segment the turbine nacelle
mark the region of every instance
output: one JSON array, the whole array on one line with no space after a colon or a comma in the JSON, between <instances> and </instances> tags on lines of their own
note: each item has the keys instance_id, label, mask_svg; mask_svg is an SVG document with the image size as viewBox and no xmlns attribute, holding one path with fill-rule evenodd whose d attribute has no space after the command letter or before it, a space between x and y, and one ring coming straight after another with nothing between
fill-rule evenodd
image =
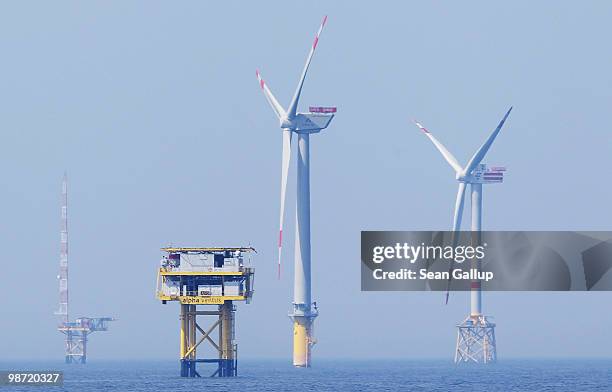
<instances>
[{"instance_id":1,"label":"turbine nacelle","mask_svg":"<svg viewBox=\"0 0 612 392\"><path fill-rule=\"evenodd\" d=\"M463 173L458 173L455 178L460 182L472 184L479 184L502 183L506 169L505 167L495 166L488 168L486 164L481 164L477 165L475 169L471 173L467 175Z\"/></svg>"},{"instance_id":2,"label":"turbine nacelle","mask_svg":"<svg viewBox=\"0 0 612 392\"><path fill-rule=\"evenodd\" d=\"M297 113L295 117L291 120L285 118L280 120L280 127L297 133L317 133L328 127L335 114L331 113L314 113Z\"/></svg>"}]
</instances>

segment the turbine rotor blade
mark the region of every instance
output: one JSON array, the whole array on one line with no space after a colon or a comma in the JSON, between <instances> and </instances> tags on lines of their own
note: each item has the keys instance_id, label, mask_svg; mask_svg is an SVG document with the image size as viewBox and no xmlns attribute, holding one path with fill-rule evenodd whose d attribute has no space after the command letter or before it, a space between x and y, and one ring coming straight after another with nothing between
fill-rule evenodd
<instances>
[{"instance_id":1,"label":"turbine rotor blade","mask_svg":"<svg viewBox=\"0 0 612 392\"><path fill-rule=\"evenodd\" d=\"M472 172L475 168L482 160L485 156L504 124L507 118L512 110L511 106L501 121L496 128L481 147L477 151L470 160L466 166L464 173L466 175Z\"/></svg>"},{"instance_id":2,"label":"turbine rotor blade","mask_svg":"<svg viewBox=\"0 0 612 392\"><path fill-rule=\"evenodd\" d=\"M461 222L462 218L465 196L466 183L460 181L459 185L456 200L454 216L453 223L453 231L451 241L451 245L455 248L458 242L458 237L461 226ZM445 304L448 304L450 289L452 278L452 271L454 267L454 260L451 260L449 264L449 277L447 283Z\"/></svg>"},{"instance_id":3,"label":"turbine rotor blade","mask_svg":"<svg viewBox=\"0 0 612 392\"><path fill-rule=\"evenodd\" d=\"M289 168L291 153L291 146L292 132L287 129L283 129L282 133L283 135L282 159L281 188L280 213L279 233L278 250L278 279L280 279L281 269L282 239L284 218L285 202Z\"/></svg>"},{"instance_id":4,"label":"turbine rotor blade","mask_svg":"<svg viewBox=\"0 0 612 392\"><path fill-rule=\"evenodd\" d=\"M258 70L256 70L256 75L259 82L261 88L267 100L279 119L285 118L285 112L284 110L275 97L265 82Z\"/></svg>"},{"instance_id":5,"label":"turbine rotor blade","mask_svg":"<svg viewBox=\"0 0 612 392\"><path fill-rule=\"evenodd\" d=\"M317 33L308 56L299 81L295 92L287 111L287 116L289 120L293 119L296 115L297 111L297 107L301 92L307 72L316 48L319 40L319 37L325 25L327 20L327 15L323 19L323 20Z\"/></svg>"},{"instance_id":6,"label":"turbine rotor blade","mask_svg":"<svg viewBox=\"0 0 612 392\"><path fill-rule=\"evenodd\" d=\"M452 168L454 169L456 173L460 173L463 169L456 159L445 146L441 143L422 125L418 121L412 120L416 125L432 142Z\"/></svg>"},{"instance_id":7,"label":"turbine rotor blade","mask_svg":"<svg viewBox=\"0 0 612 392\"><path fill-rule=\"evenodd\" d=\"M461 231L460 230L465 198L466 183L460 181L459 185L456 199L454 216L453 223L453 232Z\"/></svg>"}]
</instances>

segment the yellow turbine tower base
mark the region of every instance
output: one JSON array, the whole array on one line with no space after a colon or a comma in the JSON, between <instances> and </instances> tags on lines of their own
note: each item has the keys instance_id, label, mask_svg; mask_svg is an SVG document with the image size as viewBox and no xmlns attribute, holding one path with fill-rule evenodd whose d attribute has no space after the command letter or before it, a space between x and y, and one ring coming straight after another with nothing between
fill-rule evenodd
<instances>
[{"instance_id":1,"label":"yellow turbine tower base","mask_svg":"<svg viewBox=\"0 0 612 392\"><path fill-rule=\"evenodd\" d=\"M312 332L312 326L314 319L309 317L304 317L294 316L293 357L293 365L296 367L311 367L311 349L315 342Z\"/></svg>"}]
</instances>

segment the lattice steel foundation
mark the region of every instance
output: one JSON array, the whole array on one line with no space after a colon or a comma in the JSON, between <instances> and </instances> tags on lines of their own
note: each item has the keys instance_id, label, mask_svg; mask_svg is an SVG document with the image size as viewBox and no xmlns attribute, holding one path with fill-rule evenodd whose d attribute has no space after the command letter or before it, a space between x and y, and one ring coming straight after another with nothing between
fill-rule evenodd
<instances>
[{"instance_id":1,"label":"lattice steel foundation","mask_svg":"<svg viewBox=\"0 0 612 392\"><path fill-rule=\"evenodd\" d=\"M454 362L457 364L462 363L494 363L497 359L496 351L495 324L488 320L486 316L479 315L469 317L457 326L457 342Z\"/></svg>"}]
</instances>

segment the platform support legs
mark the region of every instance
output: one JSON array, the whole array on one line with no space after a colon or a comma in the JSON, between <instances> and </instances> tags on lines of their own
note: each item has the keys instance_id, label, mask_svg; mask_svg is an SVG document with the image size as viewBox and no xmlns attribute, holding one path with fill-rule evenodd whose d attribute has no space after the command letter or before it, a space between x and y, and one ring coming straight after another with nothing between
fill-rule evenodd
<instances>
[{"instance_id":1,"label":"platform support legs","mask_svg":"<svg viewBox=\"0 0 612 392\"><path fill-rule=\"evenodd\" d=\"M234 341L235 337L234 331L235 323L235 309L231 301L227 301L219 306L217 311L197 311L196 305L181 305L180 322L180 377L201 377L196 368L196 363L217 363L217 368L211 376L226 377L232 377L237 376L237 346ZM216 354L214 358L197 358L197 349L204 340L208 342ZM206 331L198 324L196 318L198 316L217 316L217 319ZM218 327L218 342L213 341L212 334Z\"/></svg>"}]
</instances>

